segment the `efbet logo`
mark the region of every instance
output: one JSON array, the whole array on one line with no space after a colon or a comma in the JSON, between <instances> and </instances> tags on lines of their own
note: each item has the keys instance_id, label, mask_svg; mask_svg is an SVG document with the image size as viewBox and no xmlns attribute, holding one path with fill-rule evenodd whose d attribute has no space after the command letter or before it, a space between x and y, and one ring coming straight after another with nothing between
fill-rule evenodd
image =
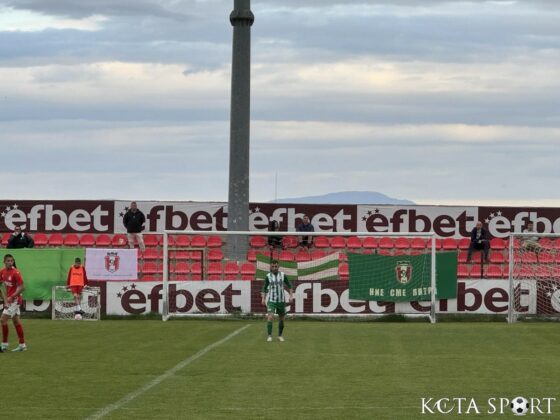
<instances>
[{"instance_id":1,"label":"efbet logo","mask_svg":"<svg viewBox=\"0 0 560 420\"><path fill-rule=\"evenodd\" d=\"M426 415L436 414L465 415L495 414L500 415L510 413L510 412L517 416L521 416L537 414L552 414L552 403L557 399L554 397L534 398L536 397L527 398L519 396L512 399L500 397L490 397L484 402L478 401L474 398L462 397L438 398L421 398L421 414Z\"/></svg>"}]
</instances>

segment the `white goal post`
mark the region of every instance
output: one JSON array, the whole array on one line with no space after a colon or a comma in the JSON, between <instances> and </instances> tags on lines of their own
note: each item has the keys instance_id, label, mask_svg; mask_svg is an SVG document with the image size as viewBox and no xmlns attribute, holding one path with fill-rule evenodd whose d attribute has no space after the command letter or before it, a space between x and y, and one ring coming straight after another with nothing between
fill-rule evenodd
<instances>
[{"instance_id":1,"label":"white goal post","mask_svg":"<svg viewBox=\"0 0 560 420\"><path fill-rule=\"evenodd\" d=\"M67 286L54 286L52 289L52 320L75 320L78 309L73 295ZM80 306L81 310L79 312L81 320L94 321L100 320L101 300L100 302L101 293L99 287L91 287L87 286L82 289Z\"/></svg>"},{"instance_id":2,"label":"white goal post","mask_svg":"<svg viewBox=\"0 0 560 420\"><path fill-rule=\"evenodd\" d=\"M509 285L508 322L512 323L522 319L543 319L560 320L560 235L531 233L515 233L510 235L508 253L509 273L508 277Z\"/></svg>"},{"instance_id":3,"label":"white goal post","mask_svg":"<svg viewBox=\"0 0 560 420\"><path fill-rule=\"evenodd\" d=\"M199 315L225 315L230 312L212 302L211 310L205 311L204 301L213 302L212 290L204 295L211 287L228 287L227 282L238 284L244 296L251 300L240 312L244 314L264 313L260 300L260 291L256 291L258 276L264 268L263 258L280 260L281 269L290 278L294 270L298 270L297 282L302 288L307 287L307 293L314 293L323 279L323 284L333 285L347 306L362 304L376 304L377 302L354 301L349 299L347 254L356 253L401 256L414 255L423 257L422 268L426 281L424 285L429 294L422 312L411 310L410 314L428 316L432 323L436 322L436 237L433 232L419 233L324 232L246 231L187 231L165 230L163 234L163 257L162 320L167 320L172 317ZM203 254L202 261L192 262L182 260L186 250L192 250L191 246L176 246L179 236L219 238L220 248L208 249ZM421 244L417 249L409 248L402 251L395 248L385 249L377 245L366 249L365 243L381 243L382 240L399 241ZM304 311L310 304L296 286L294 307L288 314L309 316L308 311ZM329 277L313 277L313 273L318 270L323 262ZM243 268L252 264L256 267L252 277L243 275ZM228 275L229 266L241 268L238 277ZM301 237L308 237L312 245L308 248L300 244ZM273 237L280 237L280 245L271 244ZM390 273L386 271L385 276L396 276L394 267ZM193 275L194 267L198 270L196 280ZM340 261L335 270L333 260ZM217 274L212 274L215 266L219 268ZM372 314L370 310L357 316ZM215 254L223 256L216 262ZM337 268L339 277L333 276ZM302 279L309 282L301 286ZM217 291L224 295L228 290ZM330 245L319 247L322 242ZM231 299L241 299L238 295ZM309 253L309 260L304 256ZM359 244L354 248L351 244ZM224 271L219 271L220 265ZM333 315L339 315L333 310Z\"/></svg>"}]
</instances>

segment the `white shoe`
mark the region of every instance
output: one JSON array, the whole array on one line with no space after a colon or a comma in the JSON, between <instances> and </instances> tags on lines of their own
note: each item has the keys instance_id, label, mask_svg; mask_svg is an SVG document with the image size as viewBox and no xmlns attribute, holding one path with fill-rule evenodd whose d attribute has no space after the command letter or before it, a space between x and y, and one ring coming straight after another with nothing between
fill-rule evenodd
<instances>
[{"instance_id":1,"label":"white shoe","mask_svg":"<svg viewBox=\"0 0 560 420\"><path fill-rule=\"evenodd\" d=\"M0 346L3 351L7 350L9 346L8 343L1 343Z\"/></svg>"},{"instance_id":2,"label":"white shoe","mask_svg":"<svg viewBox=\"0 0 560 420\"><path fill-rule=\"evenodd\" d=\"M267 342L272 342L272 338L273 337L269 336L268 335Z\"/></svg>"},{"instance_id":3,"label":"white shoe","mask_svg":"<svg viewBox=\"0 0 560 420\"><path fill-rule=\"evenodd\" d=\"M26 344L19 344L16 348L11 351L14 352L22 352L27 350L27 348Z\"/></svg>"},{"instance_id":4,"label":"white shoe","mask_svg":"<svg viewBox=\"0 0 560 420\"><path fill-rule=\"evenodd\" d=\"M284 336L279 336L278 339L280 342L284 342L285 341L283 337Z\"/></svg>"}]
</instances>

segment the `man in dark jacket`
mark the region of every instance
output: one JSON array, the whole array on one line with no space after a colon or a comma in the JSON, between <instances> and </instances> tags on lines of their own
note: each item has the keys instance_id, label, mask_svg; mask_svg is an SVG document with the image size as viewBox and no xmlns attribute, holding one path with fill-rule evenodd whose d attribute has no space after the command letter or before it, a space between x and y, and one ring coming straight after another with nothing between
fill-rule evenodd
<instances>
[{"instance_id":1,"label":"man in dark jacket","mask_svg":"<svg viewBox=\"0 0 560 420\"><path fill-rule=\"evenodd\" d=\"M34 248L34 242L32 238L28 235L22 231L21 227L16 226L13 233L10 237L8 241L7 248L15 249L28 248Z\"/></svg>"},{"instance_id":2,"label":"man in dark jacket","mask_svg":"<svg viewBox=\"0 0 560 420\"><path fill-rule=\"evenodd\" d=\"M480 250L484 252L484 261L488 263L488 256L490 247L488 234L487 230L482 227L482 222L478 221L475 228L471 232L471 241L469 246L467 258L467 262L471 261L472 254L475 249Z\"/></svg>"},{"instance_id":3,"label":"man in dark jacket","mask_svg":"<svg viewBox=\"0 0 560 420\"><path fill-rule=\"evenodd\" d=\"M129 248L134 248L134 243L136 239L141 250L143 252L145 249L142 233L144 229L145 217L143 213L137 208L137 202L131 202L129 210L126 213L123 218L123 223L127 231L127 233Z\"/></svg>"},{"instance_id":4,"label":"man in dark jacket","mask_svg":"<svg viewBox=\"0 0 560 420\"><path fill-rule=\"evenodd\" d=\"M301 224L297 226L296 230L299 232L314 232L314 227L311 223L308 215L304 215ZM313 239L309 236L300 236L299 239L299 245L303 248L308 248L312 245Z\"/></svg>"}]
</instances>

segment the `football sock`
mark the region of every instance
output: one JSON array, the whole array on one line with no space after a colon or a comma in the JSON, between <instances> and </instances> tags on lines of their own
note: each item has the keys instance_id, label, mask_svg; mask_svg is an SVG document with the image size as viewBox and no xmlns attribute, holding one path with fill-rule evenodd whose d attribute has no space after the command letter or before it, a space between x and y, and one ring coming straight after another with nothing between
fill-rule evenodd
<instances>
[{"instance_id":1,"label":"football sock","mask_svg":"<svg viewBox=\"0 0 560 420\"><path fill-rule=\"evenodd\" d=\"M9 332L8 325L2 325L2 342L4 343L8 343L8 336Z\"/></svg>"},{"instance_id":2,"label":"football sock","mask_svg":"<svg viewBox=\"0 0 560 420\"><path fill-rule=\"evenodd\" d=\"M20 345L25 343L24 334L23 328L21 324L19 324L15 326L15 327L19 340Z\"/></svg>"},{"instance_id":3,"label":"football sock","mask_svg":"<svg viewBox=\"0 0 560 420\"><path fill-rule=\"evenodd\" d=\"M279 336L282 336L284 328L284 321L282 320L279 321L279 326L278 330L279 332Z\"/></svg>"},{"instance_id":4,"label":"football sock","mask_svg":"<svg viewBox=\"0 0 560 420\"><path fill-rule=\"evenodd\" d=\"M267 327L268 335L270 336L272 335L272 331L273 325L272 321L268 321L267 323Z\"/></svg>"}]
</instances>

